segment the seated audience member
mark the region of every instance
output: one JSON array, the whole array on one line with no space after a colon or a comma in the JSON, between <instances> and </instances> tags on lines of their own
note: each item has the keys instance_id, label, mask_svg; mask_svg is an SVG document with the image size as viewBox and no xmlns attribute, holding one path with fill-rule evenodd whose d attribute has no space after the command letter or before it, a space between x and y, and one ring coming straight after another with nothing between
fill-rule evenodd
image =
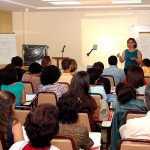
<instances>
[{"instance_id":1,"label":"seated audience member","mask_svg":"<svg viewBox=\"0 0 150 150\"><path fill-rule=\"evenodd\" d=\"M16 106L20 106L20 105L25 103L26 102L25 97L25 93L24 84L21 82L16 82L18 81L17 78L17 73L14 65L8 64L10 65L8 65L4 68L3 77L2 81L1 90L4 90L12 92L16 97Z\"/></svg>"},{"instance_id":2,"label":"seated audience member","mask_svg":"<svg viewBox=\"0 0 150 150\"><path fill-rule=\"evenodd\" d=\"M147 108L145 104L144 105L144 101L136 98L136 92L135 88L128 83L126 83L120 82L116 87L116 92L118 103L114 111L113 119L112 121L111 138L111 150L117 150L118 148L118 144L121 139L119 132L119 128L123 125L125 119L125 115L126 111L131 110L147 110Z\"/></svg>"},{"instance_id":3,"label":"seated audience member","mask_svg":"<svg viewBox=\"0 0 150 150\"><path fill-rule=\"evenodd\" d=\"M53 104L42 104L35 108L31 110L31 111L27 116L24 126L25 126L25 130L29 139L29 141L21 141L14 144L10 149L11 150L60 150L51 144L50 142L54 136L58 133L59 128L58 115L58 111L57 107L52 105Z\"/></svg>"},{"instance_id":4,"label":"seated audience member","mask_svg":"<svg viewBox=\"0 0 150 150\"><path fill-rule=\"evenodd\" d=\"M137 94L144 94L146 85L145 84L144 77L144 73L141 67L137 66L132 66L132 68L131 66L127 72L127 79L126 79L128 83L130 83L135 89L136 87Z\"/></svg>"},{"instance_id":5,"label":"seated audience member","mask_svg":"<svg viewBox=\"0 0 150 150\"><path fill-rule=\"evenodd\" d=\"M38 85L39 86L41 82L40 81L40 77L42 70L42 68L40 64L36 63L32 63L29 67L29 73L25 73L22 78L22 81L29 82L31 82L33 86L34 93L37 93L38 89Z\"/></svg>"},{"instance_id":6,"label":"seated audience member","mask_svg":"<svg viewBox=\"0 0 150 150\"><path fill-rule=\"evenodd\" d=\"M43 69L46 68L46 67L51 65L51 60L50 56L44 56L41 61L41 65Z\"/></svg>"},{"instance_id":7,"label":"seated audience member","mask_svg":"<svg viewBox=\"0 0 150 150\"><path fill-rule=\"evenodd\" d=\"M115 85L116 85L120 82L125 78L125 74L123 70L118 68L117 65L117 57L115 56L111 56L108 58L108 62L110 66L109 68L104 69L103 74L104 75L112 75L114 77Z\"/></svg>"},{"instance_id":8,"label":"seated audience member","mask_svg":"<svg viewBox=\"0 0 150 150\"><path fill-rule=\"evenodd\" d=\"M76 73L73 77L71 81L71 83L69 87L69 93L71 93L77 96L78 96L78 97L81 101L81 110L84 109L88 110L91 118L91 122L93 118L94 110L98 109L97 108L97 105L94 98L91 95L90 97L89 90L89 77L88 73L87 73L84 71L80 71ZM96 131L99 130L98 127L97 129L94 122L92 122L92 131Z\"/></svg>"},{"instance_id":9,"label":"seated audience member","mask_svg":"<svg viewBox=\"0 0 150 150\"><path fill-rule=\"evenodd\" d=\"M6 91L0 91L0 131L4 136L5 141L7 149L8 149L16 142L24 140L23 135L21 123L16 119L14 113L14 109L16 98L14 94L10 92Z\"/></svg>"},{"instance_id":10,"label":"seated audience member","mask_svg":"<svg viewBox=\"0 0 150 150\"><path fill-rule=\"evenodd\" d=\"M106 94L110 94L111 90L110 82L109 79L102 77L101 75L103 72L104 68L104 64L101 62L96 62L93 64L93 68L96 68L98 71L99 77L97 82L99 83L97 84L101 84L101 82L104 86L104 87Z\"/></svg>"},{"instance_id":11,"label":"seated audience member","mask_svg":"<svg viewBox=\"0 0 150 150\"><path fill-rule=\"evenodd\" d=\"M11 60L11 64L15 66L17 72L18 80L19 81L21 81L22 77L25 72L25 70L21 68L23 65L23 61L21 57L17 56L15 58L14 56Z\"/></svg>"},{"instance_id":12,"label":"seated audience member","mask_svg":"<svg viewBox=\"0 0 150 150\"><path fill-rule=\"evenodd\" d=\"M76 72L78 65L77 67L77 63L74 59L70 59L71 63L71 73L73 76Z\"/></svg>"},{"instance_id":13,"label":"seated audience member","mask_svg":"<svg viewBox=\"0 0 150 150\"><path fill-rule=\"evenodd\" d=\"M54 92L56 94L57 98L58 100L59 98L63 93L67 92L68 87L66 85L59 83L57 83L58 80L61 74L60 70L55 66L53 65L51 65L47 67L42 71L41 80L41 84L39 85L38 92Z\"/></svg>"},{"instance_id":14,"label":"seated audience member","mask_svg":"<svg viewBox=\"0 0 150 150\"><path fill-rule=\"evenodd\" d=\"M150 141L150 85L149 83L146 87L145 92L145 102L149 110L146 116L144 117L131 119L127 120L127 123L126 124L121 126L120 131L119 129L122 138L132 138L145 139L149 139Z\"/></svg>"},{"instance_id":15,"label":"seated audience member","mask_svg":"<svg viewBox=\"0 0 150 150\"><path fill-rule=\"evenodd\" d=\"M92 93L96 93L101 94L104 100L107 100L107 96L105 92L104 87L101 85L96 85L99 77L98 70L95 68L89 68L87 71L88 75L89 73L90 83L90 88L89 92Z\"/></svg>"},{"instance_id":16,"label":"seated audience member","mask_svg":"<svg viewBox=\"0 0 150 150\"><path fill-rule=\"evenodd\" d=\"M142 63L142 67L144 74L144 76L149 76L150 78L150 60L146 58L147 59L143 59Z\"/></svg>"},{"instance_id":17,"label":"seated audience member","mask_svg":"<svg viewBox=\"0 0 150 150\"><path fill-rule=\"evenodd\" d=\"M89 77L88 73L87 73L84 71L80 71L76 73L73 77L71 81L70 87L69 88L69 92L74 94L78 96L80 98L81 102L81 107L87 109L92 116L94 112L94 110L98 109L97 108L97 105L94 99L94 98L91 97L89 93Z\"/></svg>"},{"instance_id":18,"label":"seated audience member","mask_svg":"<svg viewBox=\"0 0 150 150\"><path fill-rule=\"evenodd\" d=\"M59 108L59 133L60 135L64 135L72 137L75 143L76 149L79 150L80 148L84 149L88 149L89 148L93 145L93 141L90 139L89 134L87 127L81 124L77 124L78 115L81 105L80 101L76 95L69 93L64 93L59 99L57 103L57 107Z\"/></svg>"},{"instance_id":19,"label":"seated audience member","mask_svg":"<svg viewBox=\"0 0 150 150\"><path fill-rule=\"evenodd\" d=\"M70 59L64 59L64 61L63 59L61 63L63 70L63 72L60 77L58 81L59 82L65 82L69 84L70 84L72 78L71 69L71 63Z\"/></svg>"}]
</instances>

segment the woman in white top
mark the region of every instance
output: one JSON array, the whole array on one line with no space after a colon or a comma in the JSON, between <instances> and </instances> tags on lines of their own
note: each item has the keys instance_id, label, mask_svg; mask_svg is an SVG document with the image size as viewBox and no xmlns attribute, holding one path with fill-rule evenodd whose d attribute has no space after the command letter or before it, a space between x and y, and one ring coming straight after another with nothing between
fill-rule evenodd
<instances>
[{"instance_id":1,"label":"woman in white top","mask_svg":"<svg viewBox=\"0 0 150 150\"><path fill-rule=\"evenodd\" d=\"M21 141L14 144L10 149L11 150L34 150L38 149L43 150L49 150L47 149L54 150L59 150L59 149L50 144L50 142L54 136L58 133L59 128L58 115L58 108L55 106L51 104L43 104L31 110L32 111L28 114L24 125L25 127L26 132L29 139L29 141Z\"/></svg>"}]
</instances>

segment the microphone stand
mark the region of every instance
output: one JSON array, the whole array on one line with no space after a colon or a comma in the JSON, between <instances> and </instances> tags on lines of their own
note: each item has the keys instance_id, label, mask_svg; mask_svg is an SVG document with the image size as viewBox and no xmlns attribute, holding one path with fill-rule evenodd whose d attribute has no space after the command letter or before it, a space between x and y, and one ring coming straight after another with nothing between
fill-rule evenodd
<instances>
[{"instance_id":1,"label":"microphone stand","mask_svg":"<svg viewBox=\"0 0 150 150\"><path fill-rule=\"evenodd\" d=\"M64 48L67 46L64 45L61 51L62 55L62 59L63 58Z\"/></svg>"},{"instance_id":2,"label":"microphone stand","mask_svg":"<svg viewBox=\"0 0 150 150\"><path fill-rule=\"evenodd\" d=\"M89 56L93 50L92 48L91 50L88 54L87 52L87 56Z\"/></svg>"}]
</instances>

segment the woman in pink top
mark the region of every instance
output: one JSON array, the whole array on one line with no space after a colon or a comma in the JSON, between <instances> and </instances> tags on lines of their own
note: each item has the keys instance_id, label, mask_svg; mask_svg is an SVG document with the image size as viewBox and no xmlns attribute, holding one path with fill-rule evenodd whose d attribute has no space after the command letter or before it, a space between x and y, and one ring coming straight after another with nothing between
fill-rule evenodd
<instances>
[{"instance_id":1,"label":"woman in pink top","mask_svg":"<svg viewBox=\"0 0 150 150\"><path fill-rule=\"evenodd\" d=\"M38 89L38 85L39 86L41 82L40 81L40 77L42 70L42 68L40 64L36 63L32 63L29 67L29 73L25 73L22 78L22 81L25 82L31 82L33 86L34 93L37 93Z\"/></svg>"}]
</instances>

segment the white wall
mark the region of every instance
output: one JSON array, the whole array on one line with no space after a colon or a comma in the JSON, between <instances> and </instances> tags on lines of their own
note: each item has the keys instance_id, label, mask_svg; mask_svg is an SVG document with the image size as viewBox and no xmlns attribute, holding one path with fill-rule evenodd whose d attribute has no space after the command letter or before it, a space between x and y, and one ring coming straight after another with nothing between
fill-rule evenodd
<instances>
[{"instance_id":1,"label":"white wall","mask_svg":"<svg viewBox=\"0 0 150 150\"><path fill-rule=\"evenodd\" d=\"M126 11L118 11L114 12L100 11L76 11L54 12L28 12L24 13L14 12L13 15L13 31L16 33L17 39L18 56L22 54L21 49L21 44L45 44L49 46L49 50L48 52L51 57L56 56L61 56L61 50L64 44L66 46L64 56L68 56L77 60L80 69L86 69L87 64L91 64L97 61L102 61L107 68L108 66L107 60L110 55L115 55L122 52L126 47L126 42L129 37L133 37L132 33L132 29L133 25L150 25L150 11L137 11L130 10ZM90 56L87 59L86 53L92 49L93 44L98 44L98 50L92 52ZM123 68L123 64L118 63L118 66Z\"/></svg>"}]
</instances>

